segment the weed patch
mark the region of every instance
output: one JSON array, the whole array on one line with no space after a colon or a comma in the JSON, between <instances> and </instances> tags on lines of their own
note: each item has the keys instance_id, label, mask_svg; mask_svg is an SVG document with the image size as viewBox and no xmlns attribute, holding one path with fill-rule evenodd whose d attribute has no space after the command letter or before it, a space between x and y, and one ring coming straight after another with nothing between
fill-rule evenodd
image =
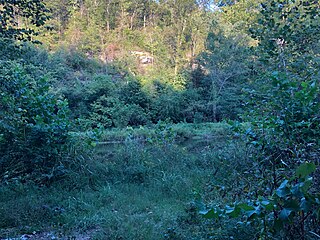
<instances>
[{"instance_id":1,"label":"weed patch","mask_svg":"<svg viewBox=\"0 0 320 240\"><path fill-rule=\"evenodd\" d=\"M245 186L245 181L239 173L244 167L245 149L241 142L233 139L227 134L220 133L220 137L212 140L205 139L186 142L178 145L175 141L169 142L155 141L151 143L133 138L129 138L123 143L98 145L90 156L83 157L78 170L68 175L63 181L55 182L49 186L37 187L20 183L12 183L1 187L0 201L1 205L0 211L1 223L0 237L4 238L33 233L43 234L51 231L57 236L67 237L78 236L87 236L91 239L209 239L222 239L227 236L233 236L231 228L202 218L197 213L197 200L200 196L207 205L225 201L235 200L229 189Z\"/></svg>"}]
</instances>

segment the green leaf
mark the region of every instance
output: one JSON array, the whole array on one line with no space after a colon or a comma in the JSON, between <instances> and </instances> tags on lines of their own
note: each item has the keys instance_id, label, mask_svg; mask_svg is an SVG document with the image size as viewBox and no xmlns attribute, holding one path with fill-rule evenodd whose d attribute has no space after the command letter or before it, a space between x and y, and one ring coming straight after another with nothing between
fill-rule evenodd
<instances>
[{"instance_id":1,"label":"green leaf","mask_svg":"<svg viewBox=\"0 0 320 240\"><path fill-rule=\"evenodd\" d=\"M299 183L295 185L291 188L291 192L294 197L299 198L303 197L304 196L302 191L301 190L302 183Z\"/></svg>"},{"instance_id":2,"label":"green leaf","mask_svg":"<svg viewBox=\"0 0 320 240\"><path fill-rule=\"evenodd\" d=\"M270 211L274 209L274 203L272 202L267 200L263 200L261 203L263 207L264 207L266 211Z\"/></svg>"},{"instance_id":3,"label":"green leaf","mask_svg":"<svg viewBox=\"0 0 320 240\"><path fill-rule=\"evenodd\" d=\"M312 182L313 178L311 177L307 178L304 182L301 183L301 190L305 195L312 184Z\"/></svg>"},{"instance_id":4,"label":"green leaf","mask_svg":"<svg viewBox=\"0 0 320 240\"><path fill-rule=\"evenodd\" d=\"M308 212L312 207L312 202L309 200L305 198L302 198L300 204L300 209L306 212Z\"/></svg>"},{"instance_id":5,"label":"green leaf","mask_svg":"<svg viewBox=\"0 0 320 240\"><path fill-rule=\"evenodd\" d=\"M241 209L236 206L234 207L226 206L225 211L226 214L233 218L239 217L240 213L241 213Z\"/></svg>"},{"instance_id":6,"label":"green leaf","mask_svg":"<svg viewBox=\"0 0 320 240\"><path fill-rule=\"evenodd\" d=\"M246 214L247 218L248 216L248 221L252 220L253 219L257 216L257 214L255 210L251 211L247 211Z\"/></svg>"},{"instance_id":7,"label":"green leaf","mask_svg":"<svg viewBox=\"0 0 320 240\"><path fill-rule=\"evenodd\" d=\"M290 198L289 200L285 201L284 205L285 207L285 209L293 211L297 211L296 212L300 210L300 208L299 203L297 199L292 199Z\"/></svg>"},{"instance_id":8,"label":"green leaf","mask_svg":"<svg viewBox=\"0 0 320 240\"><path fill-rule=\"evenodd\" d=\"M246 213L245 213L248 218L248 222L249 221L253 219L258 216L261 217L261 215L263 215L261 211L262 209L262 207L261 206L257 206L252 210L246 211Z\"/></svg>"},{"instance_id":9,"label":"green leaf","mask_svg":"<svg viewBox=\"0 0 320 240\"><path fill-rule=\"evenodd\" d=\"M296 176L299 178L304 178L308 176L316 170L316 165L313 163L305 163L301 165L300 165L296 171Z\"/></svg>"},{"instance_id":10,"label":"green leaf","mask_svg":"<svg viewBox=\"0 0 320 240\"><path fill-rule=\"evenodd\" d=\"M276 190L276 194L280 197L284 197L290 194L290 190L287 186L288 180L284 180L286 181L283 181L279 188Z\"/></svg>"},{"instance_id":11,"label":"green leaf","mask_svg":"<svg viewBox=\"0 0 320 240\"><path fill-rule=\"evenodd\" d=\"M237 207L238 207L245 211L251 211L256 209L254 207L244 203L240 204L238 204Z\"/></svg>"},{"instance_id":12,"label":"green leaf","mask_svg":"<svg viewBox=\"0 0 320 240\"><path fill-rule=\"evenodd\" d=\"M280 220L285 221L289 221L290 216L292 212L292 210L284 208L285 209L282 209L279 216Z\"/></svg>"},{"instance_id":13,"label":"green leaf","mask_svg":"<svg viewBox=\"0 0 320 240\"><path fill-rule=\"evenodd\" d=\"M204 217L208 219L217 219L219 218L219 214L218 211L214 210L216 209L212 209L208 211L200 211L199 213Z\"/></svg>"}]
</instances>

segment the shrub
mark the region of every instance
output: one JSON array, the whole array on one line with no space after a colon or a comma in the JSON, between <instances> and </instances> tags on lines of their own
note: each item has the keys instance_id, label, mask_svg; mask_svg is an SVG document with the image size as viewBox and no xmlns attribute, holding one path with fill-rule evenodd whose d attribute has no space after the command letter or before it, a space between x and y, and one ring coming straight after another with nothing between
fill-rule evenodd
<instances>
[{"instance_id":1,"label":"shrub","mask_svg":"<svg viewBox=\"0 0 320 240\"><path fill-rule=\"evenodd\" d=\"M90 114L90 118L86 121L92 128L99 127L105 128L116 127L125 127L129 125L134 126L144 125L150 122L148 115L144 112L146 111L140 106L135 104L127 104L121 101L115 97L107 97L103 95L96 100L91 106L92 110Z\"/></svg>"},{"instance_id":2,"label":"shrub","mask_svg":"<svg viewBox=\"0 0 320 240\"><path fill-rule=\"evenodd\" d=\"M44 174L51 174L60 164L60 169L64 168L60 162L68 139L68 131L69 127L68 116L68 104L66 100L59 98L50 92L50 88L48 82L48 77L44 75L36 76L29 73L30 67L26 66L14 61L0 61L0 131L1 135L0 148L1 153L0 160L0 166L1 172L7 177L14 177L23 175Z\"/></svg>"},{"instance_id":3,"label":"shrub","mask_svg":"<svg viewBox=\"0 0 320 240\"><path fill-rule=\"evenodd\" d=\"M246 173L250 173L257 182L254 186L249 189L250 198L244 202L227 205L224 209L215 208L204 212L204 216L209 218L232 217L242 216L246 223L252 224L261 229L260 237L267 239L277 237L284 239L293 239L299 237L304 240L311 231L319 232L319 213L320 209L319 200L319 186L315 183L319 182L319 174L316 170L319 156L319 140L320 136L319 121L319 103L318 99L319 87L318 83L311 78L303 81L291 75L284 73L274 72L269 79L272 84L268 84L266 89L259 94L255 90L251 92L254 102L250 112L245 119L252 125L245 133L247 144L253 147L252 158L255 163L255 168L246 169ZM258 198L252 201L252 196L256 196ZM297 169L294 174L293 169Z\"/></svg>"}]
</instances>

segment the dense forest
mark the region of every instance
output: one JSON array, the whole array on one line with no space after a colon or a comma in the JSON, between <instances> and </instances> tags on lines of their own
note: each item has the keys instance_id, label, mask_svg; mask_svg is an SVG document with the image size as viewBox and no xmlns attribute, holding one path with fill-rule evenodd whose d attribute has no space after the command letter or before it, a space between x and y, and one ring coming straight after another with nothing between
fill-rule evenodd
<instances>
[{"instance_id":1,"label":"dense forest","mask_svg":"<svg viewBox=\"0 0 320 240\"><path fill-rule=\"evenodd\" d=\"M320 52L320 2L316 0L39 0L0 0L0 239L185 239L292 239L311 240L320 239Z\"/></svg>"}]
</instances>

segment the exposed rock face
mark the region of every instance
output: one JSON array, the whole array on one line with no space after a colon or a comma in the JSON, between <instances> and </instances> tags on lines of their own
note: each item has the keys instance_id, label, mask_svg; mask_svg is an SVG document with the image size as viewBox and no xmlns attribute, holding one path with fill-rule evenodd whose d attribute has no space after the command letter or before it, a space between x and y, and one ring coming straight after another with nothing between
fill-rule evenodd
<instances>
[{"instance_id":1,"label":"exposed rock face","mask_svg":"<svg viewBox=\"0 0 320 240\"><path fill-rule=\"evenodd\" d=\"M102 62L106 63L108 62L112 62L116 59L120 57L121 57L121 51L120 47L115 44L111 44L100 54L99 58ZM154 58L149 52L137 51L130 51L129 53L137 59L139 64L142 66L146 66L154 63Z\"/></svg>"},{"instance_id":2,"label":"exposed rock face","mask_svg":"<svg viewBox=\"0 0 320 240\"><path fill-rule=\"evenodd\" d=\"M138 58L140 64L146 65L148 64L152 64L154 63L154 59L151 55L150 53L146 52L134 51L130 51L131 55L133 55L137 58Z\"/></svg>"}]
</instances>

